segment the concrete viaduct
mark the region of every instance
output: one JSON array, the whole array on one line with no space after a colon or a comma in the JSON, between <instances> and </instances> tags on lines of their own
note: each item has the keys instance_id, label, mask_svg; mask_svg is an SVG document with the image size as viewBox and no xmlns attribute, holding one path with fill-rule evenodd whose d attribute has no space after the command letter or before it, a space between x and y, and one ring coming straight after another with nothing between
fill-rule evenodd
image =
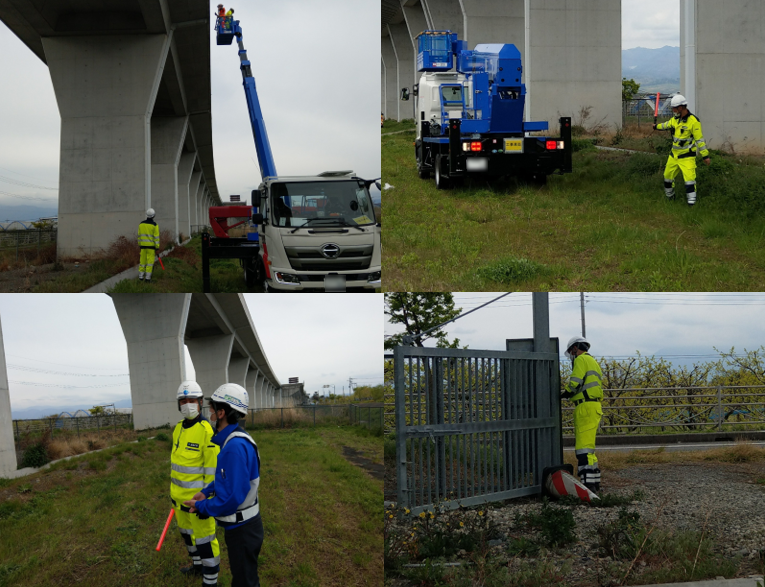
<instances>
[{"instance_id":1,"label":"concrete viaduct","mask_svg":"<svg viewBox=\"0 0 765 587\"><path fill-rule=\"evenodd\" d=\"M294 406L303 403L306 398L304 392L284 391L268 361L244 300L241 294L112 294L112 298L127 344L134 426L136 430L157 427L168 423L172 425L180 420L176 399L177 388L186 377L184 345L188 348L196 373L196 379L208 398L218 386L228 382L241 384L248 391L251 409ZM2 332L0 327L0 478L16 470L16 458Z\"/></svg>"},{"instance_id":2,"label":"concrete viaduct","mask_svg":"<svg viewBox=\"0 0 765 587\"><path fill-rule=\"evenodd\" d=\"M414 117L414 101L399 101L399 89L417 84L415 37L424 29L449 29L467 41L470 50L480 43L514 43L521 51L524 65L523 80L527 87L526 120L547 120L555 130L559 116L571 116L575 124L579 121L581 108L592 107L589 122L621 127L621 2L617 0L382 0L381 65L382 111L387 118L399 120ZM765 78L762 74L762 65L765 60L765 3L751 0L680 0L681 92L688 98L690 111L698 114L703 123L704 135L710 147L761 152L765 144Z\"/></svg>"},{"instance_id":3,"label":"concrete viaduct","mask_svg":"<svg viewBox=\"0 0 765 587\"><path fill-rule=\"evenodd\" d=\"M0 0L0 18L49 68L61 118L58 256L78 256L98 252L121 235L133 236L148 207L154 207L161 231L169 230L174 240L190 235L193 225L206 224L207 208L220 202L213 163L209 40L212 30L209 0L71 0L52 2L45 0Z\"/></svg>"}]
</instances>

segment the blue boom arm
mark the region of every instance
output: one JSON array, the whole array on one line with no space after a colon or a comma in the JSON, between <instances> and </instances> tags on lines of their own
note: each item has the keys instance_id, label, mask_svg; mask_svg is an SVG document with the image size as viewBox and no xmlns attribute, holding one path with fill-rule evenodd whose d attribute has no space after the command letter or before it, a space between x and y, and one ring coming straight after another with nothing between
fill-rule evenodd
<instances>
[{"instance_id":1,"label":"blue boom arm","mask_svg":"<svg viewBox=\"0 0 765 587\"><path fill-rule=\"evenodd\" d=\"M242 31L238 20L234 20L230 17L218 17L216 26L217 34L217 45L230 44L235 36L239 47L240 67L243 78L243 82L257 155L262 178L271 177L276 177L277 173L272 152L259 102L254 78L251 71L251 65L244 47Z\"/></svg>"}]
</instances>

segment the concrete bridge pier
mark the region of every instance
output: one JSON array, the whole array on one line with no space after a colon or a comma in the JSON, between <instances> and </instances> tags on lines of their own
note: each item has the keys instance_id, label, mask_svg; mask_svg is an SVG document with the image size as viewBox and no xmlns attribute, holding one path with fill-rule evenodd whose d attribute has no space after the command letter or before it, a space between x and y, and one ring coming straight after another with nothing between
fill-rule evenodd
<instances>
[{"instance_id":1,"label":"concrete bridge pier","mask_svg":"<svg viewBox=\"0 0 765 587\"><path fill-rule=\"evenodd\" d=\"M198 193L201 186L200 180L202 175L201 171L194 171L191 176L188 189L189 193L189 221L190 225L198 225L198 201L199 203Z\"/></svg>"},{"instance_id":2,"label":"concrete bridge pier","mask_svg":"<svg viewBox=\"0 0 765 587\"><path fill-rule=\"evenodd\" d=\"M136 430L155 427L179 420L176 398L179 383L185 379L184 335L192 294L121 294L111 296L127 342L134 424Z\"/></svg>"},{"instance_id":3,"label":"concrete bridge pier","mask_svg":"<svg viewBox=\"0 0 765 587\"><path fill-rule=\"evenodd\" d=\"M43 37L42 41L62 121L61 142L58 228L58 257L96 253L120 235L133 235L150 204L151 174L151 116L172 36L160 34L69 37Z\"/></svg>"},{"instance_id":4,"label":"concrete bridge pier","mask_svg":"<svg viewBox=\"0 0 765 587\"><path fill-rule=\"evenodd\" d=\"M249 364L249 358L235 358L231 357L229 364L228 374L229 372L229 383L235 383L245 388L250 395L251 391L247 388L247 382L246 384Z\"/></svg>"},{"instance_id":5,"label":"concrete bridge pier","mask_svg":"<svg viewBox=\"0 0 765 587\"><path fill-rule=\"evenodd\" d=\"M182 240L181 236L187 239L190 235L190 190L193 179L194 165L196 159L196 155L192 153L183 153L178 164L178 220L179 240Z\"/></svg>"},{"instance_id":6,"label":"concrete bridge pier","mask_svg":"<svg viewBox=\"0 0 765 587\"><path fill-rule=\"evenodd\" d=\"M179 224L179 164L188 126L188 117L152 117L151 122L151 191L150 204L156 213L155 219L161 231L170 231L173 242L178 242ZM188 154L193 160L194 154Z\"/></svg>"},{"instance_id":7,"label":"concrete bridge pier","mask_svg":"<svg viewBox=\"0 0 765 587\"><path fill-rule=\"evenodd\" d=\"M249 397L249 409L255 409L255 384L258 378L259 372L257 368L250 365L246 377L244 386L248 393Z\"/></svg>"},{"instance_id":8,"label":"concrete bridge pier","mask_svg":"<svg viewBox=\"0 0 765 587\"><path fill-rule=\"evenodd\" d=\"M195 367L197 382L202 388L205 397L210 397L219 386L229 382L229 367L234 337L233 333L189 339L186 343L190 356Z\"/></svg>"},{"instance_id":9,"label":"concrete bridge pier","mask_svg":"<svg viewBox=\"0 0 765 587\"><path fill-rule=\"evenodd\" d=\"M17 460L14 440L9 390L1 324L0 325L0 478L4 477L8 477L17 470Z\"/></svg>"}]
</instances>

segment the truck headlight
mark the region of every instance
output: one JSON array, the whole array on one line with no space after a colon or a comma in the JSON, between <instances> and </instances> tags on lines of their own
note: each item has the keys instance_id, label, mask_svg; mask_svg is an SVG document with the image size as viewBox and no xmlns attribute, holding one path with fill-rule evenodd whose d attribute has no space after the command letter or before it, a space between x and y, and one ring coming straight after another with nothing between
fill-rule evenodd
<instances>
[{"instance_id":1,"label":"truck headlight","mask_svg":"<svg viewBox=\"0 0 765 587\"><path fill-rule=\"evenodd\" d=\"M275 278L278 283L286 284L291 285L300 285L300 281L297 275L288 274L280 272L275 272Z\"/></svg>"},{"instance_id":2,"label":"truck headlight","mask_svg":"<svg viewBox=\"0 0 765 587\"><path fill-rule=\"evenodd\" d=\"M369 274L368 278L368 282L379 282L381 279L381 272L380 271Z\"/></svg>"}]
</instances>

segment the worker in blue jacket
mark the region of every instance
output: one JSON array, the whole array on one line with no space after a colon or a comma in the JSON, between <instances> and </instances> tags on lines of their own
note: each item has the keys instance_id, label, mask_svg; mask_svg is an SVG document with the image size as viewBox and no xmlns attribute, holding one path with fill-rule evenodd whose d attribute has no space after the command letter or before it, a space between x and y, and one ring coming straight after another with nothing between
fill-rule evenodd
<instances>
[{"instance_id":1,"label":"worker in blue jacket","mask_svg":"<svg viewBox=\"0 0 765 587\"><path fill-rule=\"evenodd\" d=\"M201 517L213 516L224 530L232 577L232 587L259 587L257 563L264 536L258 497L260 459L256 443L238 422L240 418L246 417L249 401L248 394L242 386L235 384L224 384L215 391L209 401L211 412L211 421L215 422L217 432L211 441L221 447L217 460L214 481L184 504Z\"/></svg>"}]
</instances>

